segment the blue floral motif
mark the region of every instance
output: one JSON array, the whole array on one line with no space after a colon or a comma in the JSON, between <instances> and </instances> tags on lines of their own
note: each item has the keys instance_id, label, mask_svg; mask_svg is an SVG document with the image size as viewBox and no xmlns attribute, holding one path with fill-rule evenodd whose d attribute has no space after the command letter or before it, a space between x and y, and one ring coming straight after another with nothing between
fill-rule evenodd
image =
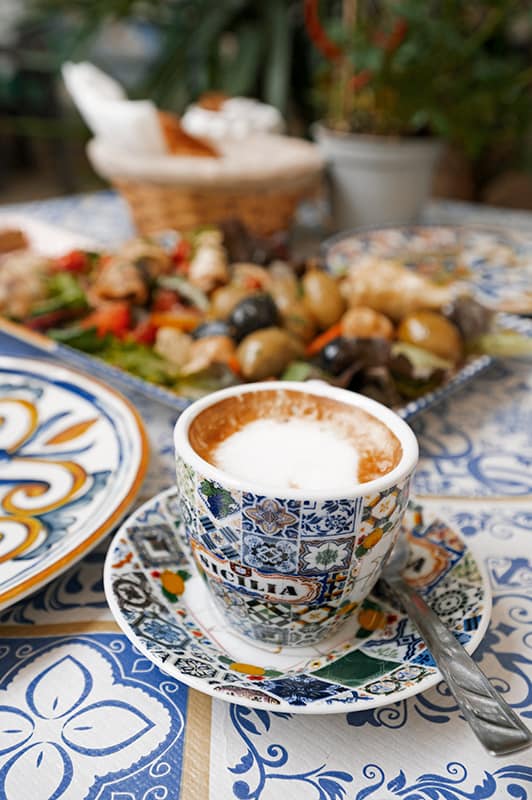
<instances>
[{"instance_id":1,"label":"blue floral motif","mask_svg":"<svg viewBox=\"0 0 532 800\"><path fill-rule=\"evenodd\" d=\"M346 690L345 687L340 686L326 682L308 675L299 675L293 678L287 677L276 680L277 679L264 680L260 686L270 693L283 699L295 705L306 705L315 701L325 699Z\"/></svg>"},{"instance_id":2,"label":"blue floral motif","mask_svg":"<svg viewBox=\"0 0 532 800\"><path fill-rule=\"evenodd\" d=\"M409 783L403 769L387 781L383 769L376 764L367 764L362 771L363 777L373 781L371 785L361 789L355 796L355 800L365 800L376 795L375 800L380 800L384 785L390 796L403 798L403 800L487 800L491 798L502 800L502 790L509 797L525 800L528 796L525 788L510 781L532 782L532 768L516 765L508 765L492 772L485 771L482 782L468 787L464 785L468 778L468 772L465 766L458 762L449 762L446 767L447 775L426 773Z\"/></svg>"},{"instance_id":3,"label":"blue floral motif","mask_svg":"<svg viewBox=\"0 0 532 800\"><path fill-rule=\"evenodd\" d=\"M254 787L247 781L240 779L233 783L233 795L239 800L258 800L269 782L276 780L289 780L292 784L299 783L311 787L315 800L343 800L346 796L346 787L341 784L353 781L352 776L345 772L337 770L326 770L324 764L312 770L288 774L276 771L287 764L289 758L287 749L279 744L269 744L266 755L261 754L251 736L261 736L261 731L269 732L272 716L288 719L291 715L272 712L271 716L269 712L262 710L255 711L239 706L231 705L230 716L233 725L247 747L247 751L237 764L228 770L235 775L244 775L254 770L258 771L258 778Z\"/></svg>"},{"instance_id":4,"label":"blue floral motif","mask_svg":"<svg viewBox=\"0 0 532 800\"><path fill-rule=\"evenodd\" d=\"M474 496L500 495L522 497L532 494L532 427L530 421L528 364L515 359L511 364L498 364L478 377L469 391L455 395L452 400L442 402L436 411L429 411L415 420L413 426L420 442L421 458L414 482L414 489L419 496L424 494ZM478 422L474 438L463 424L463 419L474 419Z\"/></svg>"},{"instance_id":5,"label":"blue floral motif","mask_svg":"<svg viewBox=\"0 0 532 800\"><path fill-rule=\"evenodd\" d=\"M301 519L301 537L309 537L337 535L356 533L358 527L360 514L362 506L362 498L351 500L328 500L323 502L308 500L303 501Z\"/></svg>"},{"instance_id":6,"label":"blue floral motif","mask_svg":"<svg viewBox=\"0 0 532 800\"><path fill-rule=\"evenodd\" d=\"M102 797L102 787L120 781L134 767L136 771L155 764L158 757L183 730L183 718L180 710L165 698L165 694L154 687L127 679L111 654L113 650L124 654L126 643L106 636L110 649L86 638L79 637L25 649L15 644L13 651L21 656L18 664L8 670L0 686L0 796L5 800L18 800L21 786L31 786L32 800L60 800L63 796L91 798Z\"/></svg>"}]
</instances>

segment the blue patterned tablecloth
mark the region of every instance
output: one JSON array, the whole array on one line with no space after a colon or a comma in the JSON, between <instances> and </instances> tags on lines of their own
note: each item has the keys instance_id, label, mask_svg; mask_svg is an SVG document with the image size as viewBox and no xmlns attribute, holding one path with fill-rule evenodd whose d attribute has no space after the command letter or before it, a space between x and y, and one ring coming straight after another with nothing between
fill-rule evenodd
<instances>
[{"instance_id":1,"label":"blue patterned tablecloth","mask_svg":"<svg viewBox=\"0 0 532 800\"><path fill-rule=\"evenodd\" d=\"M444 683L411 699L375 710L328 717L292 717L212 701L169 678L133 648L114 623L103 594L102 567L108 540L41 592L0 613L0 797L9 800L206 800L272 800L283 795L292 800L477 800L532 797L532 749L498 760L486 754L471 734ZM422 454L415 485L417 495L460 531L489 575L494 601L491 625L476 655L486 673L528 724L532 726L532 409L532 365L524 359L498 364L436 408L420 416L414 424ZM123 203L110 192L46 201L11 208L112 245L130 236L131 228ZM148 424L153 456L141 499L146 499L173 481L172 436L175 412L130 393ZM532 230L531 214L487 211L462 204L432 204L425 216L432 221L494 221ZM0 353L13 347L0 337Z\"/></svg>"}]
</instances>

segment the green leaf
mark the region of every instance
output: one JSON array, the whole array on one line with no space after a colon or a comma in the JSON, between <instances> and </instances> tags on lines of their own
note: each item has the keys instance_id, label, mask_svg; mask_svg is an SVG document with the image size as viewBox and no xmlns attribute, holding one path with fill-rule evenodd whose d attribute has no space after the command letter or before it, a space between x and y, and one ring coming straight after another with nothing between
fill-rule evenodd
<instances>
[{"instance_id":1,"label":"green leaf","mask_svg":"<svg viewBox=\"0 0 532 800\"><path fill-rule=\"evenodd\" d=\"M47 280L47 299L37 306L32 309L32 316L38 316L57 311L69 309L76 310L81 310L88 307L87 299L84 292L75 276L67 272L62 272L51 276Z\"/></svg>"},{"instance_id":2,"label":"green leaf","mask_svg":"<svg viewBox=\"0 0 532 800\"><path fill-rule=\"evenodd\" d=\"M97 331L95 327L85 329L78 326L60 329L49 329L46 334L58 342L89 353L99 353L106 349L112 342L112 337L108 334L103 337L97 336Z\"/></svg>"}]
</instances>

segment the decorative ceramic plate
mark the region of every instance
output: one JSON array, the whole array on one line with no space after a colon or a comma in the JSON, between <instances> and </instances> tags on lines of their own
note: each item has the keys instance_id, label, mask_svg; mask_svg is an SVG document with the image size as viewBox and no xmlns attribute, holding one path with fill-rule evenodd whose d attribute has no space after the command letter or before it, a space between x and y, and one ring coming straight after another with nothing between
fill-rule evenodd
<instances>
[{"instance_id":1,"label":"decorative ceramic plate","mask_svg":"<svg viewBox=\"0 0 532 800\"><path fill-rule=\"evenodd\" d=\"M496 310L520 314L532 314L532 235L514 231L505 232L474 226L424 225L398 228L388 227L341 233L323 243L327 267L335 275L343 274L356 259L364 255L397 260L440 284L463 282L474 286L477 299Z\"/></svg>"},{"instance_id":2,"label":"decorative ceramic plate","mask_svg":"<svg viewBox=\"0 0 532 800\"><path fill-rule=\"evenodd\" d=\"M377 588L334 636L316 646L299 648L258 646L231 631L213 605L188 550L173 488L148 501L125 522L110 545L104 571L105 589L110 608L123 631L145 656L173 677L214 697L247 706L295 713L324 714L367 709L396 702L431 687L442 678L421 638L402 610ZM441 521L424 519L420 509L411 507L405 522L411 554L405 577L417 588L470 652L477 647L488 625L491 607L489 583L464 541Z\"/></svg>"},{"instance_id":3,"label":"decorative ceramic plate","mask_svg":"<svg viewBox=\"0 0 532 800\"><path fill-rule=\"evenodd\" d=\"M139 489L147 466L148 456L146 437L139 417L127 401L113 390L68 369L53 364L28 359L0 356L0 609L35 590L68 567L99 541L123 516Z\"/></svg>"}]
</instances>

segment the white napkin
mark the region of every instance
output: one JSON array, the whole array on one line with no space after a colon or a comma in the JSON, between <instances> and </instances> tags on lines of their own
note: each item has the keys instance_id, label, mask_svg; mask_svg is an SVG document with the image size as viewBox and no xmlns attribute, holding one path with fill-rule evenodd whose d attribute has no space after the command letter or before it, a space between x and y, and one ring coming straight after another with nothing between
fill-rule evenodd
<instances>
[{"instance_id":1,"label":"white napkin","mask_svg":"<svg viewBox=\"0 0 532 800\"><path fill-rule=\"evenodd\" d=\"M94 65L87 62L78 63L66 62L62 68L62 75L66 86L75 104L88 126L99 139L108 143L113 149L138 153L163 154L167 152L166 144L160 127L155 104L149 100L132 101L128 99L121 85Z\"/></svg>"},{"instance_id":2,"label":"white napkin","mask_svg":"<svg viewBox=\"0 0 532 800\"><path fill-rule=\"evenodd\" d=\"M215 139L227 137L238 138L244 138L255 133L282 133L284 129L284 120L277 108L250 98L242 97L235 97L225 100L218 111L212 111L197 105L191 105L186 111L182 119L182 126L190 135Z\"/></svg>"}]
</instances>

